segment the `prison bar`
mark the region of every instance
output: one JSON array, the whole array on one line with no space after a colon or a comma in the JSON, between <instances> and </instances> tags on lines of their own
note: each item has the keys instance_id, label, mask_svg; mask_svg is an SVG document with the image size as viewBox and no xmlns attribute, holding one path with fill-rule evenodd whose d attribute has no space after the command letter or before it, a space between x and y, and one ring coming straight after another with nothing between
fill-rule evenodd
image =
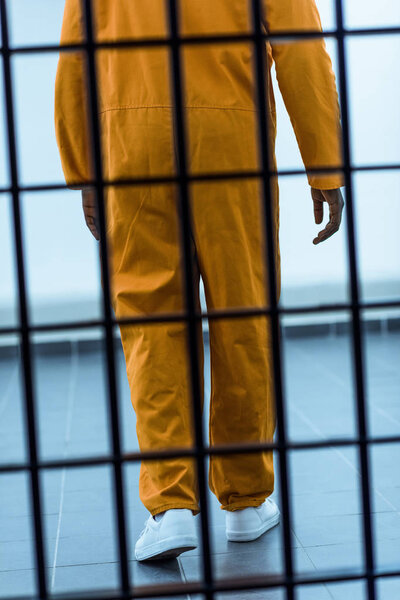
<instances>
[{"instance_id":1,"label":"prison bar","mask_svg":"<svg viewBox=\"0 0 400 600\"><path fill-rule=\"evenodd\" d=\"M269 297L270 308L269 323L272 343L273 377L274 400L275 404L277 424L277 434L279 445L279 458L280 492L283 525L285 577L286 581L285 585L287 600L295 600L296 594L293 584L293 562L291 536L291 510L286 438L287 431L283 385L282 360L280 345L280 319L277 307L277 283L275 259L275 236L272 207L273 201L271 186L271 177L269 172L271 164L267 110L268 104L266 89L269 84L265 82L269 75L265 44L262 32L262 24L269 15L263 15L260 0L251 0L251 6L252 26L255 40L254 71L256 86L256 94L259 152L259 159L263 168L262 185L263 227L267 256L267 298Z\"/></svg>"},{"instance_id":2,"label":"prison bar","mask_svg":"<svg viewBox=\"0 0 400 600\"><path fill-rule=\"evenodd\" d=\"M29 46L10 48L5 0L0 0L2 42L0 53L3 58L9 157L10 186L0 188L0 193L11 193L12 199L18 279L20 326L14 327L1 327L0 334L16 333L20 335L29 449L29 463L0 465L0 472L28 470L30 474L32 506L34 517L37 581L40 598L48 598L45 574L39 469L105 464L114 465L114 485L119 541L121 589L124 598L145 597L202 592L212 599L215 591L281 586L286 587L288 598L294 598L295 585L366 579L369 600L376 599L375 583L377 578L399 576L400 572L390 571L376 573L374 569L374 550L370 511L370 482L368 458L368 444L400 442L400 436L368 437L365 409L363 350L360 311L366 309L399 307L400 301L361 303L359 298L352 183L352 172L399 169L400 165L368 165L356 167L351 164L347 82L344 41L346 36L399 34L400 27L361 29L346 29L343 24L342 1L335 0L336 16L336 30L320 32L315 31L263 33L260 26L261 9L259 0L252 0L253 33L211 36L179 36L176 6L176 0L168 0L171 36L167 38L145 38L97 43L93 29L91 0L83 0L86 29L86 42L82 44ZM257 105L265 107L265 75L264 42L270 39L294 39L332 37L338 40L339 78L343 133L344 166L306 169L307 173L344 170L346 185L347 235L350 272L351 302L309 307L279 308L275 299L276 283L275 279L271 208L270 180L273 175L304 175L304 170L271 170L269 166L267 121L264 108L259 110L260 130L260 148L264 169L255 171L188 175L186 166L185 125L179 50L182 44L222 43L252 41L256 47ZM91 126L95 179L90 184L96 187L101 235L100 256L104 282L103 291L104 319L66 323L30 325L28 313L19 194L26 191L47 191L66 188L65 184L20 186L18 175L10 58L12 54L66 51L84 49L87 55ZM171 50L176 131L179 153L179 172L177 177L151 177L107 182L103 177L97 108L97 91L94 55L97 48L157 46L167 45ZM185 267L185 287L186 311L181 315L169 314L155 315L116 320L111 315L103 194L106 185L157 184L179 182L182 245ZM263 199L269 270L268 285L271 307L238 310L195 312L190 257L190 205L189 182L261 176L263 183ZM106 456L47 461L38 460L30 332L43 331L104 326L109 390L110 427L114 453ZM270 316L273 340L274 372L278 427L278 442L204 447L201 427L196 336L196 323L200 319L257 316ZM182 586L154 586L132 588L129 581L122 471L123 462L192 455L197 460L200 489L204 582ZM113 332L115 326L146 322L150 324L169 320L185 320L188 324L188 345L190 357L193 408L196 428L196 447L125 454L121 453ZM245 578L228 582L213 580L209 541L207 501L204 472L205 455L241 452L255 452L265 449L279 451L285 550L285 573L283 577ZM289 484L285 454L291 449L312 449L340 446L358 446L360 454L365 552L365 571L361 573L326 574L320 577L294 576L291 554ZM327 439L319 441L289 442L286 438L282 368L279 340L279 315L326 311L331 310L350 310L352 315L352 334L356 395L358 434L357 439ZM96 597L107 599L122 597L106 592L96 592ZM68 594L68 598L88 598L90 594Z\"/></svg>"},{"instance_id":3,"label":"prison bar","mask_svg":"<svg viewBox=\"0 0 400 600\"><path fill-rule=\"evenodd\" d=\"M270 307L263 307L259 308L238 308L226 310L218 309L212 309L200 312L195 315L196 320L234 318L243 318L257 316L267 316L271 314ZM150 324L164 322L183 321L187 318L185 312L179 313L164 313L160 312L155 315L145 315L137 317L127 317L111 320L115 328L118 325L129 325L137 323L143 324L146 323ZM103 320L91 319L89 320L84 320L53 323L43 323L35 325L29 325L29 330L37 332L90 328L97 328L103 326ZM309 305L277 308L277 312L281 314L300 314L319 313L337 311L345 312L352 308L352 303L337 303L335 304ZM359 303L360 310L369 310L387 308L400 308L400 300ZM17 325L8 327L0 327L0 335L15 334L21 332L21 328Z\"/></svg>"},{"instance_id":4,"label":"prison bar","mask_svg":"<svg viewBox=\"0 0 400 600\"><path fill-rule=\"evenodd\" d=\"M192 410L192 421L194 426L196 463L200 509L203 580L206 587L205 596L207 600L214 600L213 581L213 566L211 562L207 479L205 473L203 421L201 403L201 389L199 373L198 335L191 245L192 221L190 199L190 188L187 176L187 126L185 118L184 97L184 83L179 41L179 17L177 9L176 0L167 0L168 23L171 43L170 50L170 60L172 81L173 117L174 139L177 146L177 162L176 167L179 183L179 196L178 213L180 229L180 246L183 263L185 279L184 284L185 303L187 314L187 326L186 331L189 355Z\"/></svg>"},{"instance_id":5,"label":"prison bar","mask_svg":"<svg viewBox=\"0 0 400 600\"><path fill-rule=\"evenodd\" d=\"M119 407L118 400L114 342L110 290L110 281L105 220L104 193L100 128L98 118L98 99L96 73L95 48L94 42L96 35L92 10L91 0L80 0L84 21L85 36L87 45L87 79L90 128L90 138L95 179L96 199L100 239L100 257L103 283L102 292L105 336L107 365L109 418L113 456L118 459L121 455L121 445ZM117 523L120 578L122 597L126 597L130 588L130 580L126 531L126 516L124 496L123 466L120 460L113 462L115 513Z\"/></svg>"},{"instance_id":6,"label":"prison bar","mask_svg":"<svg viewBox=\"0 0 400 600\"><path fill-rule=\"evenodd\" d=\"M226 172L203 173L187 175L188 181L231 180L247 178L258 178L262 176L263 171L251 170L245 170L237 172L225 171ZM164 183L178 183L178 178L174 176L155 176L149 177L123 178L108 180L103 180L103 187L112 186L125 186L149 184L150 185L158 185ZM327 167L317 167L306 169L274 170L270 170L270 175L277 175L282 177L309 174L313 174L342 171L341 167L325 166ZM18 186L19 191L26 192L53 191L70 189L65 183L61 184L49 184L38 185L26 185ZM350 166L351 172L400 170L400 164L395 164ZM89 181L77 181L72 185L79 186L95 186L95 180ZM11 193L12 187L0 187L0 193Z\"/></svg>"},{"instance_id":7,"label":"prison bar","mask_svg":"<svg viewBox=\"0 0 400 600\"><path fill-rule=\"evenodd\" d=\"M23 242L21 222L20 200L18 186L18 168L15 127L13 91L9 47L8 18L5 0L0 0L0 14L2 43L4 87L6 111L8 144L8 163L11 183L12 197L12 209L14 229L14 239L17 264L18 295L19 309L21 354L22 353L25 415L28 432L28 444L30 467L30 500L32 506L35 544L36 580L40 599L47 599L47 589L45 571L45 559L42 516L42 504L38 463L37 421L34 394L32 362L25 271Z\"/></svg>"},{"instance_id":8,"label":"prison bar","mask_svg":"<svg viewBox=\"0 0 400 600\"><path fill-rule=\"evenodd\" d=\"M248 41L255 42L255 35L250 33L226 34L221 33L217 35L187 36L182 35L177 41L177 45L203 44L238 43ZM95 44L96 48L119 48L148 47L171 46L171 38L167 37L149 37L139 38L128 38L115 41L102 41ZM265 41L272 40L278 41L283 39L290 40L325 37L337 38L337 29L332 30L325 30L321 32L313 30L292 31L292 30L269 33L262 33L262 36ZM86 43L74 43L70 44L52 44L27 46L14 46L7 51L13 53L24 54L58 52L61 50L66 51L86 50ZM349 29L343 28L343 34L349 37L353 36L392 35L400 34L400 26L394 26L392 27L360 28ZM3 49L0 46L0 55Z\"/></svg>"},{"instance_id":9,"label":"prison bar","mask_svg":"<svg viewBox=\"0 0 400 600\"><path fill-rule=\"evenodd\" d=\"M339 91L343 137L343 150L346 197L345 207L347 219L348 262L350 271L350 279L352 306L352 325L353 363L356 385L356 401L359 444L359 452L361 471L361 490L362 494L364 547L367 577L368 600L376 600L376 595L375 579L371 576L374 571L374 555L371 516L370 481L369 457L367 443L367 426L365 402L363 354L363 344L360 313L357 255L355 240L355 229L353 199L352 174L349 168L351 164L351 150L349 124L348 91L344 39L344 30L342 0L335 0L337 38L338 42L337 47L339 74Z\"/></svg>"}]
</instances>

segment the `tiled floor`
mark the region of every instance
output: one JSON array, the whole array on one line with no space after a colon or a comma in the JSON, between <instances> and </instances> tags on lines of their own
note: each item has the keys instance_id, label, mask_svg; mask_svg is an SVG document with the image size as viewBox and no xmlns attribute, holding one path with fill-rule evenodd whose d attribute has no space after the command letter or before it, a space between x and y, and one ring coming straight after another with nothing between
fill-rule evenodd
<instances>
[{"instance_id":1,"label":"tiled floor","mask_svg":"<svg viewBox=\"0 0 400 600\"><path fill-rule=\"evenodd\" d=\"M42 474L43 514L45 529L47 576L50 592L110 589L118 586L117 542L113 511L113 472L107 465L93 468L50 470ZM317 575L331 570L358 571L363 567L363 538L360 495L360 465L355 447L331 447L327 449L292 451L289 456L292 507L293 511L292 535L293 555L296 573ZM69 354L36 354L34 362L35 387L38 409L41 458L56 458L103 454L111 450L107 425L108 411L105 391L107 379L102 355L98 352L79 352L74 342ZM346 336L339 337L287 339L284 345L284 366L288 429L291 440L321 439L353 436L357 431L354 397L350 339ZM29 481L24 472L0 474L0 598L36 593L29 497ZM400 569L400 444L381 444L371 448L373 521L376 544L377 569ZM400 429L400 333L366 335L368 422L372 435L399 435ZM211 546L215 577L219 579L256 574L280 574L283 569L282 524L253 542L242 544L227 542L224 530L224 516L215 497L210 493ZM0 363L0 461L5 462L22 461L25 457L23 409L19 366L17 360L3 359ZM201 547L183 554L179 559L149 564L130 561L132 582L137 585L199 580L202 576ZM148 515L138 496L138 464L125 465L129 553L133 558L133 547ZM349 583L304 586L298 589L299 600L360 600L367 597L362 581ZM119 352L118 369L124 451L136 449L135 417L131 404L123 357ZM219 594L218 598L282 600L286 597L283 589L271 589ZM378 580L378 600L393 600L400 597L400 579ZM279 503L279 465L276 457L277 486L274 495ZM203 420L208 420L207 399ZM209 375L206 371L207 395L209 391Z\"/></svg>"}]
</instances>

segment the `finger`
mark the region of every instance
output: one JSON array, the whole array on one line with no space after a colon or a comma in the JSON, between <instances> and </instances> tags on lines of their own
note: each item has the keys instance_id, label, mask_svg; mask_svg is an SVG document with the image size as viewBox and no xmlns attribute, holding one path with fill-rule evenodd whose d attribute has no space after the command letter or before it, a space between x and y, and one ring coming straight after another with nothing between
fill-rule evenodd
<instances>
[{"instance_id":1,"label":"finger","mask_svg":"<svg viewBox=\"0 0 400 600\"><path fill-rule=\"evenodd\" d=\"M91 227L90 230L93 236L95 237L96 241L99 241L100 239L99 233L98 232L96 228L97 227Z\"/></svg>"},{"instance_id":2,"label":"finger","mask_svg":"<svg viewBox=\"0 0 400 600\"><path fill-rule=\"evenodd\" d=\"M82 203L82 209L86 219L88 217L95 219L97 219L97 210L96 206L90 205L86 205Z\"/></svg>"},{"instance_id":3,"label":"finger","mask_svg":"<svg viewBox=\"0 0 400 600\"><path fill-rule=\"evenodd\" d=\"M337 201L337 202L330 204L330 220L334 222L339 225L340 225L342 218L342 214L344 205L344 201Z\"/></svg>"},{"instance_id":4,"label":"finger","mask_svg":"<svg viewBox=\"0 0 400 600\"><path fill-rule=\"evenodd\" d=\"M341 207L336 203L335 205L330 205L330 218L327 226L329 234L328 237L340 229L342 213ZM326 237L323 239L327 239Z\"/></svg>"},{"instance_id":5,"label":"finger","mask_svg":"<svg viewBox=\"0 0 400 600\"><path fill-rule=\"evenodd\" d=\"M82 191L82 203L84 207L95 207L96 205L96 194L95 190L91 189L85 189L83 190Z\"/></svg>"},{"instance_id":6,"label":"finger","mask_svg":"<svg viewBox=\"0 0 400 600\"><path fill-rule=\"evenodd\" d=\"M320 224L323 220L323 202L319 201L320 200L313 199L314 203L314 216L315 222L316 224Z\"/></svg>"},{"instance_id":7,"label":"finger","mask_svg":"<svg viewBox=\"0 0 400 600\"><path fill-rule=\"evenodd\" d=\"M316 245L327 239L337 232L339 228L339 225L331 222L329 221L327 225L323 230L319 232L317 237L313 239L313 243Z\"/></svg>"},{"instance_id":8,"label":"finger","mask_svg":"<svg viewBox=\"0 0 400 600\"><path fill-rule=\"evenodd\" d=\"M100 240L98 230L97 223L95 219L91 217L86 217L86 223L93 236L94 236L96 240Z\"/></svg>"},{"instance_id":9,"label":"finger","mask_svg":"<svg viewBox=\"0 0 400 600\"><path fill-rule=\"evenodd\" d=\"M320 190L313 188L311 190L311 194L313 202L314 215L315 223L320 224L323 219L323 204L324 198Z\"/></svg>"},{"instance_id":10,"label":"finger","mask_svg":"<svg viewBox=\"0 0 400 600\"><path fill-rule=\"evenodd\" d=\"M86 198L82 198L82 206L86 209L95 209L96 207L96 201L95 197L84 197Z\"/></svg>"}]
</instances>

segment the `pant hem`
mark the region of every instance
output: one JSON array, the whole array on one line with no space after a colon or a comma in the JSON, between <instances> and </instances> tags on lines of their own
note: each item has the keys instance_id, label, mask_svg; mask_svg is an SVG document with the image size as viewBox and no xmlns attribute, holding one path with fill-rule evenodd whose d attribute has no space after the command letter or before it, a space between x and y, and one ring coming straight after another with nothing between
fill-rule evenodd
<instances>
[{"instance_id":1,"label":"pant hem","mask_svg":"<svg viewBox=\"0 0 400 600\"><path fill-rule=\"evenodd\" d=\"M236 502L231 504L225 505L221 505L220 508L222 510L233 511L238 509L242 509L248 507L255 507L260 505L264 503L265 499L261 500L252 500L254 501L249 500L241 502Z\"/></svg>"},{"instance_id":2,"label":"pant hem","mask_svg":"<svg viewBox=\"0 0 400 600\"><path fill-rule=\"evenodd\" d=\"M170 503L168 504L162 505L150 511L151 515L153 516L159 513L167 510L173 508L187 508L192 510L195 516L196 515L200 513L200 511L199 506L195 504L191 503L192 504L176 503Z\"/></svg>"}]
</instances>

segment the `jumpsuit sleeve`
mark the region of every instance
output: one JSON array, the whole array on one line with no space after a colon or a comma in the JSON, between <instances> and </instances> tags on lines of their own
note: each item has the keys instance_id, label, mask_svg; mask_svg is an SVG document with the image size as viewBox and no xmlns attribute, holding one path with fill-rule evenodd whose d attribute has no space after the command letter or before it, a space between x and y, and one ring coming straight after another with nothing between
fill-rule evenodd
<instances>
[{"instance_id":1,"label":"jumpsuit sleeve","mask_svg":"<svg viewBox=\"0 0 400 600\"><path fill-rule=\"evenodd\" d=\"M94 178L91 161L88 112L86 77L86 58L84 49L75 51L60 52L57 67L55 82L54 111L55 134L66 184L70 189L81 189L85 186L85 182ZM83 18L80 0L66 0L61 31L61 44L80 43L84 42L83 27Z\"/></svg>"},{"instance_id":2,"label":"jumpsuit sleeve","mask_svg":"<svg viewBox=\"0 0 400 600\"><path fill-rule=\"evenodd\" d=\"M278 84L293 128L305 168L342 166L342 134L340 118L340 109L335 77L331 60L326 48L325 40L321 38L288 41L274 40L270 41ZM267 32L312 30L322 31L320 16L314 0L264 0L264 24ZM344 177L342 173L307 174L309 186L319 189L334 189L344 185Z\"/></svg>"}]
</instances>

